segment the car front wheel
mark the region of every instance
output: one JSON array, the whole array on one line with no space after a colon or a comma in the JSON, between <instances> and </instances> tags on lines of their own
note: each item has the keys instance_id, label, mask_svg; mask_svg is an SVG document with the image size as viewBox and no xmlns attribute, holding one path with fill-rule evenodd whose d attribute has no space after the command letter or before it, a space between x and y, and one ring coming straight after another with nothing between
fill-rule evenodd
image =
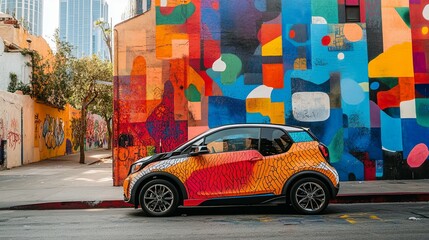
<instances>
[{"instance_id":1,"label":"car front wheel","mask_svg":"<svg viewBox=\"0 0 429 240\"><path fill-rule=\"evenodd\" d=\"M161 217L169 216L173 214L176 210L179 202L177 189L170 182L161 179L157 179L149 182L144 185L140 193L140 204L143 210L148 216Z\"/></svg>"},{"instance_id":2,"label":"car front wheel","mask_svg":"<svg viewBox=\"0 0 429 240\"><path fill-rule=\"evenodd\" d=\"M329 194L326 185L321 181L315 178L304 178L297 181L292 187L290 193L290 200L294 209L303 214L317 214L323 211L327 206L329 202Z\"/></svg>"}]
</instances>

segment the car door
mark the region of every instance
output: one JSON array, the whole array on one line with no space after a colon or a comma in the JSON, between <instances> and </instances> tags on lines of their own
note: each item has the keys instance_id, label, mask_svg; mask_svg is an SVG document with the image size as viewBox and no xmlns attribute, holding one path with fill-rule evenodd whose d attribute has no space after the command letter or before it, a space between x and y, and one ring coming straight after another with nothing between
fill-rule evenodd
<instances>
[{"instance_id":1,"label":"car door","mask_svg":"<svg viewBox=\"0 0 429 240\"><path fill-rule=\"evenodd\" d=\"M243 127L223 130L210 134L204 138L204 143L211 153L190 157L186 164L193 164L193 169L185 183L188 192L189 199L205 199L247 195L254 193L254 188L250 185L253 181L254 168L257 163L261 161L263 156L258 150L260 128Z\"/></svg>"}]
</instances>

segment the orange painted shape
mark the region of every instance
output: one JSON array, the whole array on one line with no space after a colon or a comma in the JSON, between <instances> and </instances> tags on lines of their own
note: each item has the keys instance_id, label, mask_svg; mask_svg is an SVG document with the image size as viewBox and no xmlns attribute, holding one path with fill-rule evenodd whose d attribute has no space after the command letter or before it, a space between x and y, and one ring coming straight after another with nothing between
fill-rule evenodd
<instances>
[{"instance_id":1,"label":"orange painted shape","mask_svg":"<svg viewBox=\"0 0 429 240\"><path fill-rule=\"evenodd\" d=\"M265 86L276 88L283 88L284 84L284 76L283 65L281 64L263 64L262 68L263 76L263 82Z\"/></svg>"},{"instance_id":2,"label":"orange painted shape","mask_svg":"<svg viewBox=\"0 0 429 240\"><path fill-rule=\"evenodd\" d=\"M404 77L403 78L399 78L400 96L400 100L401 102L405 101L412 100L415 98L415 89L414 87L415 83L414 78L410 78Z\"/></svg>"},{"instance_id":3,"label":"orange painted shape","mask_svg":"<svg viewBox=\"0 0 429 240\"><path fill-rule=\"evenodd\" d=\"M280 36L281 36L282 32L281 25L279 24L263 24L261 28L261 41L262 45L264 45Z\"/></svg>"}]
</instances>

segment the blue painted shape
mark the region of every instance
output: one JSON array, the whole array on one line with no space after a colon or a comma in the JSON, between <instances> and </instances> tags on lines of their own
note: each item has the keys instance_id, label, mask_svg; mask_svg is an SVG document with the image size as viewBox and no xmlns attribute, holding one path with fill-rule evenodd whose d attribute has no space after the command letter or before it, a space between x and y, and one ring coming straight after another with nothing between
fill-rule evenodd
<instances>
[{"instance_id":1,"label":"blue painted shape","mask_svg":"<svg viewBox=\"0 0 429 240\"><path fill-rule=\"evenodd\" d=\"M246 99L250 92L254 90L254 89L259 86L255 85L249 85L245 84L244 74L239 76L238 77L234 83L226 85L222 84L221 79L221 75L217 72L215 72L211 69L209 69L206 71L209 76L214 80L221 90L223 95L226 96L233 98L244 100Z\"/></svg>"},{"instance_id":2,"label":"blue painted shape","mask_svg":"<svg viewBox=\"0 0 429 240\"><path fill-rule=\"evenodd\" d=\"M286 119L287 124L300 126L310 128L311 132L322 142L327 145L329 145L333 139L338 130L342 127L342 109L331 109L330 113L330 117L326 120L321 122L302 122L295 120L292 116Z\"/></svg>"},{"instance_id":3,"label":"blue painted shape","mask_svg":"<svg viewBox=\"0 0 429 240\"><path fill-rule=\"evenodd\" d=\"M365 95L361 86L355 81L351 79L342 79L341 82L341 93L348 93L346 94L342 94L342 99L347 103L351 105L356 105L362 103L365 98Z\"/></svg>"},{"instance_id":4,"label":"blue painted shape","mask_svg":"<svg viewBox=\"0 0 429 240\"><path fill-rule=\"evenodd\" d=\"M302 0L296 1L286 0L282 0L282 7L283 25L288 24L302 23L303 24L311 24L312 22L311 4L311 0Z\"/></svg>"},{"instance_id":5,"label":"blue painted shape","mask_svg":"<svg viewBox=\"0 0 429 240\"><path fill-rule=\"evenodd\" d=\"M340 181L346 181L350 180L350 176L353 175L356 179L358 181L363 181L364 179L364 167L363 163L350 154L346 152L344 152L342 156L340 161L332 164L337 171L339 175Z\"/></svg>"},{"instance_id":6,"label":"blue painted shape","mask_svg":"<svg viewBox=\"0 0 429 240\"><path fill-rule=\"evenodd\" d=\"M401 119L392 118L384 112L382 110L380 113L381 117L380 118L382 128L381 129L381 138L382 146L388 150L393 151L401 151L403 150L402 139L402 134Z\"/></svg>"},{"instance_id":7,"label":"blue painted shape","mask_svg":"<svg viewBox=\"0 0 429 240\"><path fill-rule=\"evenodd\" d=\"M401 119L402 125L402 134L403 148L403 152L404 158L407 158L411 150L418 144L423 143L427 145L425 146L429 146L429 128L423 127L417 123L416 119Z\"/></svg>"},{"instance_id":8,"label":"blue painted shape","mask_svg":"<svg viewBox=\"0 0 429 240\"><path fill-rule=\"evenodd\" d=\"M371 160L383 159L383 153L381 143L381 129L379 128L371 128L370 132L371 130L370 137L371 137L370 144L368 147L367 151Z\"/></svg>"},{"instance_id":9,"label":"blue painted shape","mask_svg":"<svg viewBox=\"0 0 429 240\"><path fill-rule=\"evenodd\" d=\"M345 138L345 145L346 149L345 150L349 152L366 152L371 143L370 130L367 128L348 128L344 130L347 131L347 138Z\"/></svg>"},{"instance_id":10,"label":"blue painted shape","mask_svg":"<svg viewBox=\"0 0 429 240\"><path fill-rule=\"evenodd\" d=\"M201 37L202 39L213 40L220 40L221 33L220 26L220 19L219 12L218 12L211 8L204 8L200 10L203 17L201 19L202 24L206 26L207 27L202 29L202 33L203 33Z\"/></svg>"},{"instance_id":11,"label":"blue painted shape","mask_svg":"<svg viewBox=\"0 0 429 240\"><path fill-rule=\"evenodd\" d=\"M228 124L241 123L246 123L246 106L245 101L228 97L222 96L210 96L208 104L208 115L209 123L208 121L209 128L217 127Z\"/></svg>"},{"instance_id":12,"label":"blue painted shape","mask_svg":"<svg viewBox=\"0 0 429 240\"><path fill-rule=\"evenodd\" d=\"M265 12L267 9L267 5L266 0L254 0L254 2L255 8L262 12Z\"/></svg>"},{"instance_id":13,"label":"blue painted shape","mask_svg":"<svg viewBox=\"0 0 429 240\"><path fill-rule=\"evenodd\" d=\"M303 131L299 132L289 132L289 134L293 141L298 143L301 142L307 142L314 141L314 139L306 132Z\"/></svg>"},{"instance_id":14,"label":"blue painted shape","mask_svg":"<svg viewBox=\"0 0 429 240\"><path fill-rule=\"evenodd\" d=\"M247 113L246 120L247 123L271 123L269 116L262 115L261 113Z\"/></svg>"},{"instance_id":15,"label":"blue painted shape","mask_svg":"<svg viewBox=\"0 0 429 240\"><path fill-rule=\"evenodd\" d=\"M373 82L370 84L370 88L371 90L375 90L379 89L380 85L379 82L375 82L377 81Z\"/></svg>"}]
</instances>

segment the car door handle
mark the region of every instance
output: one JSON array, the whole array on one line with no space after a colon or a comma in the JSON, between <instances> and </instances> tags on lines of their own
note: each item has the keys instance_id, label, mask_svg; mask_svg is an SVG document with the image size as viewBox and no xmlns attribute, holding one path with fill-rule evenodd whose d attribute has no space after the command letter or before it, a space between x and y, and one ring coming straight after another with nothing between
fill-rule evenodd
<instances>
[{"instance_id":1,"label":"car door handle","mask_svg":"<svg viewBox=\"0 0 429 240\"><path fill-rule=\"evenodd\" d=\"M264 159L261 157L252 157L254 158L249 159L249 161L254 162L260 161Z\"/></svg>"}]
</instances>

